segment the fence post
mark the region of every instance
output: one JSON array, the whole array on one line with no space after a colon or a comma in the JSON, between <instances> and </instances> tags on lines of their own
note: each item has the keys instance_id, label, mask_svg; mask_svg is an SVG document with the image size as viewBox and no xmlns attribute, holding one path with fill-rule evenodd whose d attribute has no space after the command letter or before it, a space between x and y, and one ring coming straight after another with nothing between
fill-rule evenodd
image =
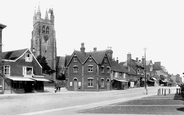
<instances>
[{"instance_id":1,"label":"fence post","mask_svg":"<svg viewBox=\"0 0 184 115\"><path fill-rule=\"evenodd\" d=\"M166 96L166 89L164 89L164 96Z\"/></svg>"},{"instance_id":2,"label":"fence post","mask_svg":"<svg viewBox=\"0 0 184 115\"><path fill-rule=\"evenodd\" d=\"M159 87L157 94L158 95L160 95L160 91L161 91Z\"/></svg>"}]
</instances>

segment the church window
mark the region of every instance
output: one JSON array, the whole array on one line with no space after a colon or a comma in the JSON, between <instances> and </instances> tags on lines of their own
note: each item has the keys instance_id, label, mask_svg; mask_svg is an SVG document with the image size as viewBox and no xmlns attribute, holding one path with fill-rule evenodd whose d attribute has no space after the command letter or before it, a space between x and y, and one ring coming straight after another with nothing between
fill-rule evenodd
<instances>
[{"instance_id":1,"label":"church window","mask_svg":"<svg viewBox=\"0 0 184 115\"><path fill-rule=\"evenodd\" d=\"M43 24L42 29L42 33L45 33L45 26Z\"/></svg>"},{"instance_id":2,"label":"church window","mask_svg":"<svg viewBox=\"0 0 184 115\"><path fill-rule=\"evenodd\" d=\"M49 27L47 25L46 30L46 34L49 34Z\"/></svg>"}]
</instances>

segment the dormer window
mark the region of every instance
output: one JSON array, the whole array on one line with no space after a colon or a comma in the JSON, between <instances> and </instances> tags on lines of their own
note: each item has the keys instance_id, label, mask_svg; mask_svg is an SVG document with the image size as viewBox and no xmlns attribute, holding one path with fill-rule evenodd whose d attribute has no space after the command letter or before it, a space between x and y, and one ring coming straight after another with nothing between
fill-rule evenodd
<instances>
[{"instance_id":1,"label":"dormer window","mask_svg":"<svg viewBox=\"0 0 184 115\"><path fill-rule=\"evenodd\" d=\"M30 53L26 53L25 56L25 61L28 62L32 62L33 57L32 56Z\"/></svg>"},{"instance_id":2,"label":"dormer window","mask_svg":"<svg viewBox=\"0 0 184 115\"><path fill-rule=\"evenodd\" d=\"M32 76L33 74L33 67L28 67L24 66L23 69L23 75L28 76Z\"/></svg>"},{"instance_id":3,"label":"dormer window","mask_svg":"<svg viewBox=\"0 0 184 115\"><path fill-rule=\"evenodd\" d=\"M93 72L93 65L88 65L88 72Z\"/></svg>"},{"instance_id":4,"label":"dormer window","mask_svg":"<svg viewBox=\"0 0 184 115\"><path fill-rule=\"evenodd\" d=\"M89 57L89 61L92 61L92 57Z\"/></svg>"},{"instance_id":5,"label":"dormer window","mask_svg":"<svg viewBox=\"0 0 184 115\"><path fill-rule=\"evenodd\" d=\"M74 62L77 62L77 57L75 55L73 59L74 59Z\"/></svg>"}]
</instances>

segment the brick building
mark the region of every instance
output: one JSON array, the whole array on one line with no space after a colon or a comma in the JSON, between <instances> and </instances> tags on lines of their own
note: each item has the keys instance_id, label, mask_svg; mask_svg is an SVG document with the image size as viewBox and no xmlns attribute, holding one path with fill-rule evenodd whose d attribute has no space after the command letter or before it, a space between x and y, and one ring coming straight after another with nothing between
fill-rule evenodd
<instances>
[{"instance_id":1,"label":"brick building","mask_svg":"<svg viewBox=\"0 0 184 115\"><path fill-rule=\"evenodd\" d=\"M84 42L81 45L80 51L74 51L72 55L66 57L66 67L67 69L66 74L67 86L66 86L68 90L81 91L87 91L85 90L91 91L106 90L110 90L111 88L111 64L109 58L113 57L112 56L112 50L108 49L110 50L97 51L97 50L95 47L93 52L85 52Z\"/></svg>"}]
</instances>

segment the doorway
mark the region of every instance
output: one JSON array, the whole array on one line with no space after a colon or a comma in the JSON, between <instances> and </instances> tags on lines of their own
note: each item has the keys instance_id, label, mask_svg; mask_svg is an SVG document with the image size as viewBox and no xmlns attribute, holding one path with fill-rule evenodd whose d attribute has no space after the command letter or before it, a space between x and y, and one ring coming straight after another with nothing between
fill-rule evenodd
<instances>
[{"instance_id":1,"label":"doorway","mask_svg":"<svg viewBox=\"0 0 184 115\"><path fill-rule=\"evenodd\" d=\"M74 91L77 91L78 89L78 81L75 77L74 82Z\"/></svg>"}]
</instances>

